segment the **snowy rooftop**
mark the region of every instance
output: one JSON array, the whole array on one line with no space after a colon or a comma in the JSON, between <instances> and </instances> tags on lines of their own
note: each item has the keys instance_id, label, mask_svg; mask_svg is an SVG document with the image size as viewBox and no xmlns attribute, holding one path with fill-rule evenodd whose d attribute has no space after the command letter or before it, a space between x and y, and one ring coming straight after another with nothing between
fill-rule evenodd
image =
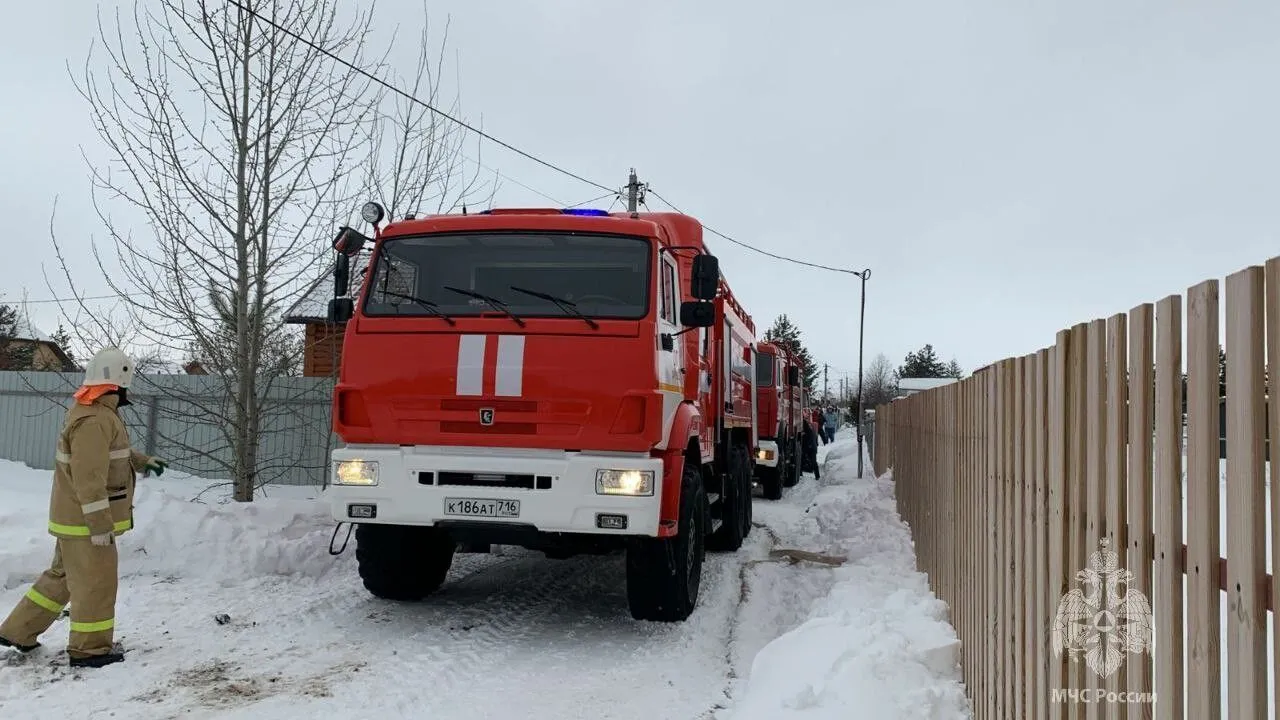
<instances>
[{"instance_id":1,"label":"snowy rooftop","mask_svg":"<svg viewBox=\"0 0 1280 720\"><path fill-rule=\"evenodd\" d=\"M927 390L951 384L958 381L954 378L904 378L899 380L898 385L900 391L908 391L915 392Z\"/></svg>"},{"instance_id":2,"label":"snowy rooftop","mask_svg":"<svg viewBox=\"0 0 1280 720\"><path fill-rule=\"evenodd\" d=\"M53 338L31 323L29 316L25 308L21 306L15 307L11 305L17 311L15 320L14 331L14 338L21 340L30 340L40 342L53 342Z\"/></svg>"},{"instance_id":3,"label":"snowy rooftop","mask_svg":"<svg viewBox=\"0 0 1280 720\"><path fill-rule=\"evenodd\" d=\"M313 322L323 322L327 320L329 302L333 297L333 276L334 264L329 264L321 276L307 288L297 303L286 312L284 320L288 323L303 324ZM353 290L361 284L370 253L362 253L351 259L350 268L351 283Z\"/></svg>"},{"instance_id":4,"label":"snowy rooftop","mask_svg":"<svg viewBox=\"0 0 1280 720\"><path fill-rule=\"evenodd\" d=\"M35 326L24 316L19 316L15 326L15 337L19 339L39 341L42 342L53 342L52 338Z\"/></svg>"}]
</instances>

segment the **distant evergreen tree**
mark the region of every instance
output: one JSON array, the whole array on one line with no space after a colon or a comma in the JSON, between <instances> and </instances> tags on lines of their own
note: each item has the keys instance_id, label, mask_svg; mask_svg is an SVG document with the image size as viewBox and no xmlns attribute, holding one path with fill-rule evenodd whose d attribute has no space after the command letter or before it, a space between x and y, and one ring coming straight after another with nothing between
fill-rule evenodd
<instances>
[{"instance_id":1,"label":"distant evergreen tree","mask_svg":"<svg viewBox=\"0 0 1280 720\"><path fill-rule=\"evenodd\" d=\"M801 339L801 332L785 313L777 317L773 324L765 334L764 339L785 348L791 353L799 357L803 364L802 382L805 387L811 390L815 388L820 374L819 369Z\"/></svg>"},{"instance_id":2,"label":"distant evergreen tree","mask_svg":"<svg viewBox=\"0 0 1280 720\"><path fill-rule=\"evenodd\" d=\"M964 372L955 359L952 359L947 366L944 376L949 378L962 379L964 376Z\"/></svg>"},{"instance_id":3,"label":"distant evergreen tree","mask_svg":"<svg viewBox=\"0 0 1280 720\"><path fill-rule=\"evenodd\" d=\"M64 371L73 371L77 369L77 364L71 348L71 338L69 333L63 325L59 324L58 328L51 336L52 341L59 346L66 355L71 367L64 368Z\"/></svg>"},{"instance_id":4,"label":"distant evergreen tree","mask_svg":"<svg viewBox=\"0 0 1280 720\"><path fill-rule=\"evenodd\" d=\"M927 344L919 350L909 353L905 356L903 365L898 368L897 375L898 379L913 378L926 378L957 377L950 373L951 367L939 360L935 350L931 344ZM959 371L959 365L954 365L954 370Z\"/></svg>"},{"instance_id":5,"label":"distant evergreen tree","mask_svg":"<svg viewBox=\"0 0 1280 720\"><path fill-rule=\"evenodd\" d=\"M0 304L0 370L30 370L34 357L34 344L27 342L15 342L19 340L30 340L30 338L20 338L19 312L16 307Z\"/></svg>"}]
</instances>

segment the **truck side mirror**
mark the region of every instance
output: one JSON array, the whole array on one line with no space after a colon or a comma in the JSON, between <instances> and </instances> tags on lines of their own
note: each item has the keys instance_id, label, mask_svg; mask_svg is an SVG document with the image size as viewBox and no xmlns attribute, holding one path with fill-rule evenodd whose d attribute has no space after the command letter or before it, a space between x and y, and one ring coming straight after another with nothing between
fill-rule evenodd
<instances>
[{"instance_id":1,"label":"truck side mirror","mask_svg":"<svg viewBox=\"0 0 1280 720\"><path fill-rule=\"evenodd\" d=\"M718 260L715 256L707 254L699 254L693 257L690 284L690 292L692 297L698 300L710 301L715 299L718 293L720 275L718 267Z\"/></svg>"},{"instance_id":2,"label":"truck side mirror","mask_svg":"<svg viewBox=\"0 0 1280 720\"><path fill-rule=\"evenodd\" d=\"M332 244L333 248L341 254L349 256L353 256L359 252L370 239L350 227L342 226Z\"/></svg>"},{"instance_id":3,"label":"truck side mirror","mask_svg":"<svg viewBox=\"0 0 1280 720\"><path fill-rule=\"evenodd\" d=\"M800 369L794 365L788 368L787 379L788 385L792 387L800 387Z\"/></svg>"},{"instance_id":4,"label":"truck side mirror","mask_svg":"<svg viewBox=\"0 0 1280 720\"><path fill-rule=\"evenodd\" d=\"M350 279L350 262L349 258L346 254L340 253L337 257L334 269L334 298L346 296L348 294Z\"/></svg>"},{"instance_id":5,"label":"truck side mirror","mask_svg":"<svg viewBox=\"0 0 1280 720\"><path fill-rule=\"evenodd\" d=\"M354 312L354 304L351 298L333 298L329 303L328 308L328 322L335 324L345 323L350 320Z\"/></svg>"},{"instance_id":6,"label":"truck side mirror","mask_svg":"<svg viewBox=\"0 0 1280 720\"><path fill-rule=\"evenodd\" d=\"M684 301L680 307L680 323L686 327L712 327L715 323L715 308L713 303L695 301Z\"/></svg>"}]
</instances>

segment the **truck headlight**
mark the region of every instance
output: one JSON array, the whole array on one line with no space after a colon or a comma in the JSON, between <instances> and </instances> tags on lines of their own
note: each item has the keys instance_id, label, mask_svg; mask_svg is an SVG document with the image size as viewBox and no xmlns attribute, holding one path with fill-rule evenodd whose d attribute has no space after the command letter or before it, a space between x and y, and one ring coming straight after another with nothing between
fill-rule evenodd
<instances>
[{"instance_id":1,"label":"truck headlight","mask_svg":"<svg viewBox=\"0 0 1280 720\"><path fill-rule=\"evenodd\" d=\"M762 448L757 451L757 459L766 462L774 460L775 456L775 452L771 449L766 449Z\"/></svg>"},{"instance_id":2,"label":"truck headlight","mask_svg":"<svg viewBox=\"0 0 1280 720\"><path fill-rule=\"evenodd\" d=\"M596 471L596 494L613 495L640 496L650 496L654 494L654 472L645 470L610 470L602 469Z\"/></svg>"},{"instance_id":3,"label":"truck headlight","mask_svg":"<svg viewBox=\"0 0 1280 720\"><path fill-rule=\"evenodd\" d=\"M373 486L378 484L378 465L377 461L352 460L341 460L336 463L334 470L335 484L342 485L365 486Z\"/></svg>"}]
</instances>

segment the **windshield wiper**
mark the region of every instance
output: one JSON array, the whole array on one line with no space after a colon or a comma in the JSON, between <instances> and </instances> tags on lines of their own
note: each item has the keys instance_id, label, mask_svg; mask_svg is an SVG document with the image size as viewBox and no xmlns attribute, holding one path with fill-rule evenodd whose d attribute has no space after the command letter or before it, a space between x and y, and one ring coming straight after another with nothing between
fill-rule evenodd
<instances>
[{"instance_id":1,"label":"windshield wiper","mask_svg":"<svg viewBox=\"0 0 1280 720\"><path fill-rule=\"evenodd\" d=\"M444 320L451 326L456 325L455 320L451 317L438 309L438 304L431 301L414 296L402 294L386 290L381 290L381 295L393 297L409 301L424 308L431 314ZM397 311L399 314L399 304L395 304Z\"/></svg>"},{"instance_id":2,"label":"windshield wiper","mask_svg":"<svg viewBox=\"0 0 1280 720\"><path fill-rule=\"evenodd\" d=\"M502 301L496 298L481 293L449 286L443 286L445 290L453 292L480 300L486 303L496 310L505 314L512 319L521 327L525 327L526 323L518 316Z\"/></svg>"},{"instance_id":3,"label":"windshield wiper","mask_svg":"<svg viewBox=\"0 0 1280 720\"><path fill-rule=\"evenodd\" d=\"M593 329L598 329L599 327L597 322L587 316L577 309L577 304L572 301L539 291L531 290L515 286L508 286L511 290L545 300L555 304L566 313L579 318L586 322Z\"/></svg>"}]
</instances>

